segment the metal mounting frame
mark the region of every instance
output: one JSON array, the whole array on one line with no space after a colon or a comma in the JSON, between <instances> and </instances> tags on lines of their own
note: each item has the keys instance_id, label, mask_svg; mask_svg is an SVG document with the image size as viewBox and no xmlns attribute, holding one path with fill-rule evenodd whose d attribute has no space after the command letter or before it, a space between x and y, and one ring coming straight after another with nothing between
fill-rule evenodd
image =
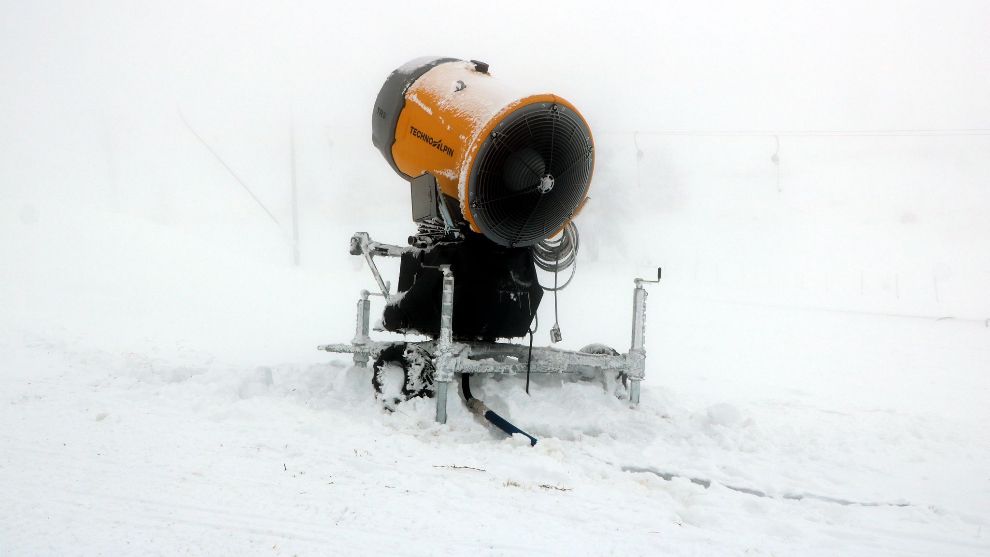
<instances>
[{"instance_id":1,"label":"metal mounting frame","mask_svg":"<svg viewBox=\"0 0 990 557\"><path fill-rule=\"evenodd\" d=\"M455 374L503 374L550 373L575 374L588 377L598 374L615 373L629 381L629 401L634 407L640 403L641 382L645 379L645 361L646 285L660 283L660 268L656 280L634 279L631 347L626 354L597 354L566 350L550 347L532 347L532 361L528 362L530 351L529 345L454 340L452 326L454 283L455 278L449 265L442 265L440 269L443 275L440 336L436 339L416 342L396 341L375 341L370 338L370 292L363 290L357 303L357 320L355 336L351 343L340 343L321 345L317 349L333 353L351 353L355 366L365 367L384 350L397 344L413 344L433 354L437 422L446 424L448 391ZM389 295L387 283L383 282L372 260L372 255L398 257L411 249L372 241L367 233L356 233L351 240L351 254L364 256L387 300Z\"/></svg>"}]
</instances>

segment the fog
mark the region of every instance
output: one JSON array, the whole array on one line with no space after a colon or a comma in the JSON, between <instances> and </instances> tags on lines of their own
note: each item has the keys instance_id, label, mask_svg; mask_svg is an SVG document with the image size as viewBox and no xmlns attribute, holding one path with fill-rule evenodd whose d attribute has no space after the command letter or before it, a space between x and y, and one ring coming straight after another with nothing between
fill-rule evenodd
<instances>
[{"instance_id":1,"label":"fog","mask_svg":"<svg viewBox=\"0 0 990 557\"><path fill-rule=\"evenodd\" d=\"M92 221L94 228L121 216L159 225L265 266L290 267L290 133L295 139L303 272L333 273L357 268L343 249L351 230L367 230L383 240L400 242L410 230L406 187L370 145L369 112L378 89L389 71L413 57L432 54L486 60L497 77L533 91L556 91L579 106L596 134L597 160L590 205L577 221L583 232L583 270L610 269L618 285L663 264L677 293L726 301L984 320L990 312L984 286L990 278L990 221L990 53L990 8L985 2L762 2L486 3L439 2L401 3L90 2L5 2L0 27L0 201L5 220L22 223L21 233L41 229L79 236L66 223L67 212ZM182 115L251 189L279 222L274 223L184 125ZM152 258L156 247L132 245L127 260ZM597 283L589 278L574 287L589 292ZM13 235L2 240L9 250L21 241ZM337 304L354 297L342 291Z\"/></svg>"},{"instance_id":2,"label":"fog","mask_svg":"<svg viewBox=\"0 0 990 557\"><path fill-rule=\"evenodd\" d=\"M0 0L0 554L409 555L989 555L990 383L990 1L508 2L80 2ZM438 397L407 399L388 412L372 388L371 371L315 347L355 337L355 300L376 285L361 258L348 255L348 240L356 230L398 245L412 232L408 186L371 145L371 107L387 74L410 59L432 55L487 61L495 78L524 91L558 93L579 108L594 134L596 160L590 200L576 220L582 238L576 277L558 299L544 295L533 345L544 346L558 317L565 350L598 343L629 351L633 277L664 277L648 287L645 374L638 406L613 366L599 375L473 376L473 392L487 407L540 440L536 446L486 425L451 385L446 424L435 423ZM292 176L298 188L299 263L293 257ZM380 262L385 279L397 283L395 260ZM403 342L397 333L372 332L373 339ZM402 369L384 368L400 387ZM385 301L374 296L373 320Z\"/></svg>"}]
</instances>

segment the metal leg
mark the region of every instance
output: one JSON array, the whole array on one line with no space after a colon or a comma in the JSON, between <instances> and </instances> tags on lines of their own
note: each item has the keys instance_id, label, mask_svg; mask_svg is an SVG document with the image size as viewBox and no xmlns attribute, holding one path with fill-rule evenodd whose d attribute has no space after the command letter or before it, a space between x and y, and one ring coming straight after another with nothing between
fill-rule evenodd
<instances>
[{"instance_id":1,"label":"metal leg","mask_svg":"<svg viewBox=\"0 0 990 557\"><path fill-rule=\"evenodd\" d=\"M447 420L447 407L446 407L448 387L450 383L449 381L436 382L436 419L437 423L445 424Z\"/></svg>"},{"instance_id":2,"label":"metal leg","mask_svg":"<svg viewBox=\"0 0 990 557\"><path fill-rule=\"evenodd\" d=\"M449 384L453 378L455 364L452 352L452 325L454 282L454 277L449 265L441 265L440 269L443 274L440 333L435 361L436 401L436 422L441 423L446 423L447 415L447 395Z\"/></svg>"},{"instance_id":3,"label":"metal leg","mask_svg":"<svg viewBox=\"0 0 990 557\"><path fill-rule=\"evenodd\" d=\"M355 336L352 342L355 345L365 345L370 339L369 335L370 331L369 323L370 321L370 307L369 292L366 290L362 290L360 298L357 303L357 316ZM355 352L353 356L354 365L358 367L368 367L369 355L365 353Z\"/></svg>"},{"instance_id":4,"label":"metal leg","mask_svg":"<svg viewBox=\"0 0 990 557\"><path fill-rule=\"evenodd\" d=\"M640 401L640 382L645 378L645 305L647 293L640 278L635 281L631 347L628 355L629 361L629 372L628 376L631 382L629 391L630 401L633 405L638 405Z\"/></svg>"},{"instance_id":5,"label":"metal leg","mask_svg":"<svg viewBox=\"0 0 990 557\"><path fill-rule=\"evenodd\" d=\"M630 385L629 395L630 397L630 402L634 405L639 405L640 401L640 380L632 379Z\"/></svg>"}]
</instances>

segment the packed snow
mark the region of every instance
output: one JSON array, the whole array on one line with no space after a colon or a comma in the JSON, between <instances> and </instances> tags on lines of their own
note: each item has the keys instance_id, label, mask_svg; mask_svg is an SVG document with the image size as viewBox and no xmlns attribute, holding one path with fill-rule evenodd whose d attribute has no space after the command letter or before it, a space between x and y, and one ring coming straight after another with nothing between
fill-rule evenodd
<instances>
[{"instance_id":1,"label":"packed snow","mask_svg":"<svg viewBox=\"0 0 990 557\"><path fill-rule=\"evenodd\" d=\"M0 406L0 536L7 555L126 553L275 554L379 553L614 554L978 555L985 552L990 495L987 391L988 331L982 323L725 303L700 299L685 292L673 276L650 293L647 381L637 410L596 384L538 377L526 397L522 378L475 380L476 396L541 440L534 449L475 420L456 395L450 399L448 425L433 423L433 401L416 399L387 414L372 396L369 372L314 350L317 342L350 339L356 291L372 279L364 269L321 272L248 264L169 228L96 212L82 218L75 211L40 211L37 222L27 224L12 210L4 214L4 246L3 304L4 404ZM622 338L629 318L631 282L589 263L562 301L574 311L561 319L566 339ZM57 221L63 234L44 234L47 218ZM609 292L596 301L586 293Z\"/></svg>"},{"instance_id":2,"label":"packed snow","mask_svg":"<svg viewBox=\"0 0 990 557\"><path fill-rule=\"evenodd\" d=\"M990 219L990 139L989 74L977 70L987 45L983 4L958 2L956 8L915 6L889 24L888 4L800 7L762 2L734 11L668 6L535 6L533 16L517 22L491 3L451 15L442 32L427 33L442 2L390 19L396 7L352 6L347 14L309 3L275 13L264 7L149 5L143 9L6 6L0 42L0 375L0 555L477 555L990 555ZM370 144L369 115L377 88L392 69L425 53L485 59L500 79L562 94L582 110L596 136L596 172L589 203L578 219L582 249L577 276L558 301L565 349L596 342L628 350L634 278L664 274L647 299L647 367L640 406L633 408L595 382L536 376L527 396L522 377L475 379L475 396L540 440L535 447L479 422L452 391L445 426L433 422L434 401L416 398L387 413L373 395L370 372L315 346L353 338L355 301L375 284L362 259L347 254L347 241L355 230L397 244L411 232L407 188ZM302 265L292 265L289 128L295 136ZM182 123L175 105L271 211L274 223ZM343 45L364 45L371 20L385 45L341 55ZM554 306L546 296L535 342L546 345ZM540 32L550 16L574 29L566 37ZM397 280L397 264L382 263L386 280ZM883 133L879 131L945 129L954 133ZM506 51L505 36L530 40Z\"/></svg>"}]
</instances>

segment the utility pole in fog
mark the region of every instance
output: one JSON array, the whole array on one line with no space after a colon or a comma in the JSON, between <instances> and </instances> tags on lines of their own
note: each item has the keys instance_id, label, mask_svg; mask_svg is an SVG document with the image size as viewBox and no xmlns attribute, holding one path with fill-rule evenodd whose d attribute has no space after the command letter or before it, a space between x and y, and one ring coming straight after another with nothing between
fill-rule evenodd
<instances>
[{"instance_id":1,"label":"utility pole in fog","mask_svg":"<svg viewBox=\"0 0 990 557\"><path fill-rule=\"evenodd\" d=\"M290 173L292 233L293 251L293 261L295 266L300 266L299 232L298 211L297 178L294 124L294 117L290 116L290 162L291 168Z\"/></svg>"},{"instance_id":2,"label":"utility pole in fog","mask_svg":"<svg viewBox=\"0 0 990 557\"><path fill-rule=\"evenodd\" d=\"M106 112L104 112L102 120L103 126L103 145L106 157L108 193L110 208L114 211L119 211L118 170L118 159L115 151L116 145L114 138L112 123Z\"/></svg>"},{"instance_id":3,"label":"utility pole in fog","mask_svg":"<svg viewBox=\"0 0 990 557\"><path fill-rule=\"evenodd\" d=\"M190 124L180 109L178 109L178 115L188 131L203 145L228 173L269 217L283 233L287 232L272 212L225 161L219 154ZM293 264L299 267L300 261L297 192L295 142L293 118L290 117L290 184L291 204Z\"/></svg>"}]
</instances>

